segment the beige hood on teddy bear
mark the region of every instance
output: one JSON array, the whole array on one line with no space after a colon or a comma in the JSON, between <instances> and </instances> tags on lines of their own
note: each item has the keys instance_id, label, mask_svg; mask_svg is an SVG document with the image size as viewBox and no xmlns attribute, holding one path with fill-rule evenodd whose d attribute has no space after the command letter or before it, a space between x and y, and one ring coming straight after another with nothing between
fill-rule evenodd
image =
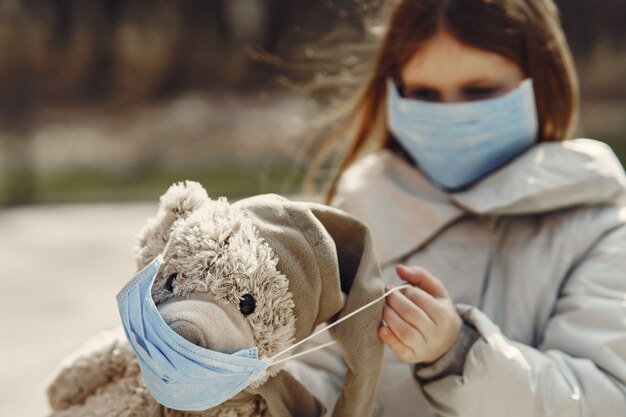
<instances>
[{"instance_id":1,"label":"beige hood on teddy bear","mask_svg":"<svg viewBox=\"0 0 626 417\"><path fill-rule=\"evenodd\" d=\"M382 295L384 290L368 229L357 219L337 209L317 204L290 201L277 195L263 195L238 201L232 205L248 213L260 235L275 252L279 260L277 267L288 279L295 306L296 326L295 342L305 339L321 323L335 321ZM378 332L383 306L382 301L328 330L342 348L347 368L342 390L333 415L338 417L371 416L379 378L383 348ZM265 398L273 417L317 417L321 415L320 405L288 372L281 372L255 391Z\"/></svg>"}]
</instances>

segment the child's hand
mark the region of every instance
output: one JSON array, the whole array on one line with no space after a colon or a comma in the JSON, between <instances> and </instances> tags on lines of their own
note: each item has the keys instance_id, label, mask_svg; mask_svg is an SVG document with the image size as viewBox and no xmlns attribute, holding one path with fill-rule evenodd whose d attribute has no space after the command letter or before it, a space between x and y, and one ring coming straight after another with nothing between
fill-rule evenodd
<instances>
[{"instance_id":1,"label":"child's hand","mask_svg":"<svg viewBox=\"0 0 626 417\"><path fill-rule=\"evenodd\" d=\"M401 278L414 286L391 293L386 298L386 304L383 310L383 319L386 324L379 328L379 335L387 346L391 349L403 360L410 363L433 362L445 354L452 346L456 340L462 328L462 320L456 311L453 302L443 284L422 268L399 265L396 270Z\"/></svg>"}]
</instances>

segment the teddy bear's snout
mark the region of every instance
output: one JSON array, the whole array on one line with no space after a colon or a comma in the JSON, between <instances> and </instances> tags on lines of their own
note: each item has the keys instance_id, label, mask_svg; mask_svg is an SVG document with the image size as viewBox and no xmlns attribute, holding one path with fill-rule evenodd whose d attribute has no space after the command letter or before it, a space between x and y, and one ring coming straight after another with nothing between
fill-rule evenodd
<instances>
[{"instance_id":1,"label":"teddy bear's snout","mask_svg":"<svg viewBox=\"0 0 626 417\"><path fill-rule=\"evenodd\" d=\"M224 353L232 353L242 349L250 348L256 345L253 333L250 324L236 308L228 303L215 297L205 294L197 294L184 297L173 297L158 305L158 309L165 322L177 333L190 342L199 346Z\"/></svg>"}]
</instances>

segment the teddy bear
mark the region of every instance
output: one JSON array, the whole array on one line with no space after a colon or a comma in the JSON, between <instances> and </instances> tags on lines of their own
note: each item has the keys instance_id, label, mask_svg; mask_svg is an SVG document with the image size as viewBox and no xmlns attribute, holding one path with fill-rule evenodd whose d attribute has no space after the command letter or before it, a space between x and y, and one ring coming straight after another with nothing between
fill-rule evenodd
<instances>
[{"instance_id":1,"label":"teddy bear","mask_svg":"<svg viewBox=\"0 0 626 417\"><path fill-rule=\"evenodd\" d=\"M226 354L254 348L260 359L272 358L306 339L321 325L337 322L328 332L341 351L347 368L332 416L371 416L381 367L383 347L377 333L382 313L382 307L383 285L368 230L359 220L337 209L316 203L293 201L274 194L259 195L230 203L222 197L213 201L199 183L186 181L172 185L161 198L156 216L150 219L138 235L134 253L138 271L145 270L159 255L162 260L149 292L159 314L170 329L195 346ZM320 417L328 411L316 397L284 368L284 362L270 365L263 374L233 396L206 410L188 410L172 408L158 402L147 387L144 372L125 329L121 327L101 334L64 360L53 374L47 392L52 417L96 416L137 417L159 416L240 417Z\"/></svg>"}]
</instances>

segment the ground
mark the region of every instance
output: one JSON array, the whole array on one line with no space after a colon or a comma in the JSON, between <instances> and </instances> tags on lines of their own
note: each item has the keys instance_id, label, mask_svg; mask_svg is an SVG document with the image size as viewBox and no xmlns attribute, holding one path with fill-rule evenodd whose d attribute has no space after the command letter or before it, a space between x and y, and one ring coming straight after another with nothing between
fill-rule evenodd
<instances>
[{"instance_id":1,"label":"ground","mask_svg":"<svg viewBox=\"0 0 626 417\"><path fill-rule=\"evenodd\" d=\"M0 211L0 257L2 269L0 284L3 296L0 305L0 416L45 416L48 410L45 394L46 382L55 367L65 356L79 347L85 340L103 330L117 326L119 322L115 294L135 272L131 249L134 243L134 237L148 217L156 213L157 201L153 203L82 205L37 206Z\"/></svg>"}]
</instances>

